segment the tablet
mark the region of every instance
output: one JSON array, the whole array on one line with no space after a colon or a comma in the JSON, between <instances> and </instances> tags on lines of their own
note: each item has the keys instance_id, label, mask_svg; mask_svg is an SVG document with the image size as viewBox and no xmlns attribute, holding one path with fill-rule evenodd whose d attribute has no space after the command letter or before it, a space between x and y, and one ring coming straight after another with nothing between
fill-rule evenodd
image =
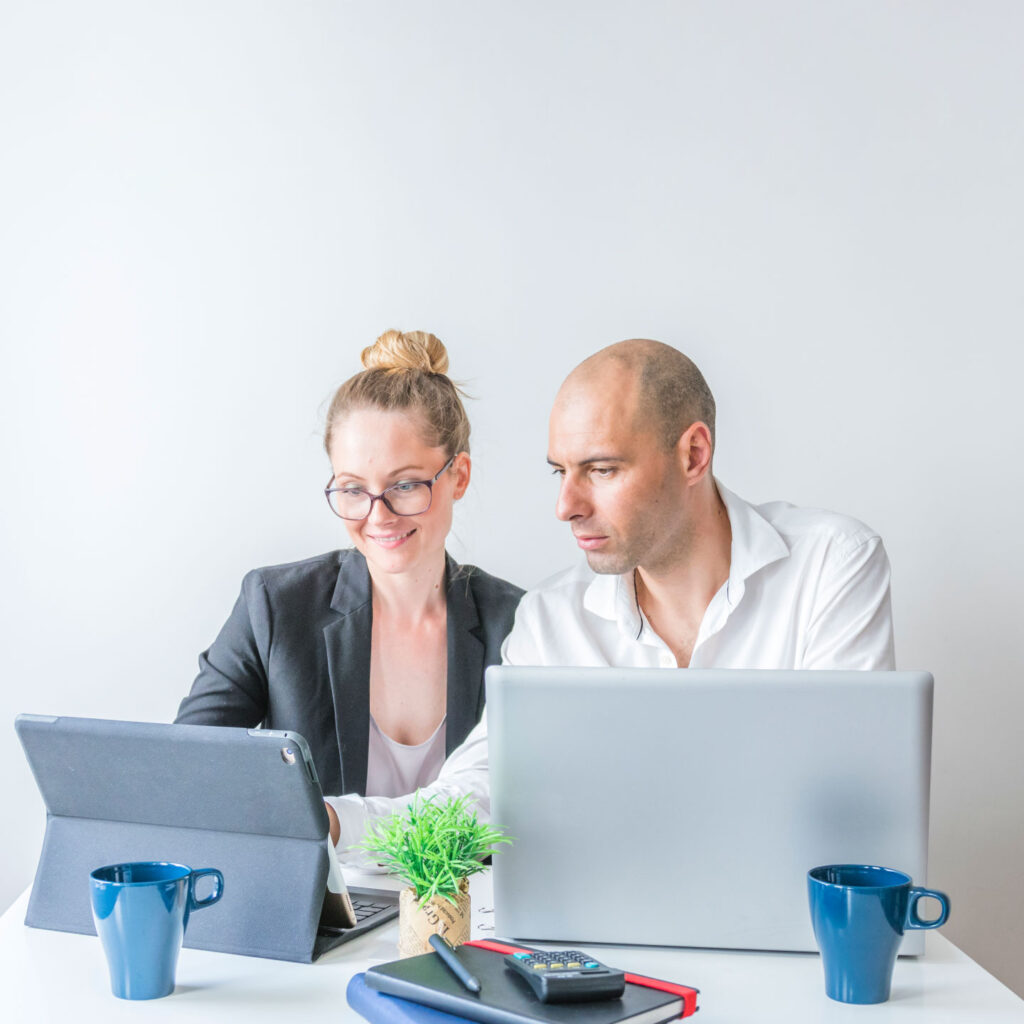
<instances>
[{"instance_id":1,"label":"tablet","mask_svg":"<svg viewBox=\"0 0 1024 1024\"><path fill-rule=\"evenodd\" d=\"M173 861L196 868L217 867L224 875L224 896L213 911L190 918L185 946L304 962L398 915L396 891L345 888L328 835L328 821L308 744L296 733L208 726L158 724L20 714L14 723L47 810L46 832L26 916L28 926L94 934L89 897L88 873L101 865L141 860Z\"/></svg>"}]
</instances>

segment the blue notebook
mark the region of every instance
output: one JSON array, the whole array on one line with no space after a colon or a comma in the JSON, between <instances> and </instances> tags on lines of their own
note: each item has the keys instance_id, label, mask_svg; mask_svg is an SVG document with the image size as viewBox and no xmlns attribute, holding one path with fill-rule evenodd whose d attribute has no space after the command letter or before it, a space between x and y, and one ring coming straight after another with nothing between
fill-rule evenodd
<instances>
[{"instance_id":1,"label":"blue notebook","mask_svg":"<svg viewBox=\"0 0 1024 1024\"><path fill-rule=\"evenodd\" d=\"M352 977L347 987L346 996L349 1005L372 1024L473 1024L465 1018L380 992L367 986L364 973L358 973Z\"/></svg>"}]
</instances>

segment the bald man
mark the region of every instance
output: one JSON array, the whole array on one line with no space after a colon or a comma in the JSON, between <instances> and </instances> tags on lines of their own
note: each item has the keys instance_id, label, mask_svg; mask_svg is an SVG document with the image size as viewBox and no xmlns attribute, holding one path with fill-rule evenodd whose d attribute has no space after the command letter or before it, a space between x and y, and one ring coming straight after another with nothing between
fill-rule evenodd
<instances>
[{"instance_id":1,"label":"bald man","mask_svg":"<svg viewBox=\"0 0 1024 1024\"><path fill-rule=\"evenodd\" d=\"M550 419L548 461L562 479L555 514L569 525L587 563L558 574L523 596L502 652L505 664L636 667L698 667L784 669L894 669L888 560L878 534L845 515L776 502L754 507L726 489L712 474L715 433L715 402L702 373L684 354L657 341L636 339L609 346L580 364L560 387ZM487 713L446 763L440 780L455 794L473 789L482 812L489 813L487 789Z\"/></svg>"},{"instance_id":2,"label":"bald man","mask_svg":"<svg viewBox=\"0 0 1024 1024\"><path fill-rule=\"evenodd\" d=\"M844 515L777 502L754 507L726 489L712 474L715 434L715 401L700 370L681 352L656 340L634 339L606 347L579 365L563 383L551 412L548 459L561 481L555 514L568 524L588 564L564 571L525 595L502 653L508 664L664 667L894 669L888 562L880 537L864 524Z\"/></svg>"}]
</instances>

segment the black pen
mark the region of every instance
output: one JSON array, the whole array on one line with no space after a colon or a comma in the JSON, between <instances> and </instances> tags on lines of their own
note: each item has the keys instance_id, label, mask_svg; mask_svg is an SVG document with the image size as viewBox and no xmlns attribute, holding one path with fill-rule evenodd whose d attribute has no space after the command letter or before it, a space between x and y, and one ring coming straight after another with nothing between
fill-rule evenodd
<instances>
[{"instance_id":1,"label":"black pen","mask_svg":"<svg viewBox=\"0 0 1024 1024\"><path fill-rule=\"evenodd\" d=\"M453 947L441 936L435 933L429 936L429 943L464 987L472 993L479 993L481 989L480 983L468 970L458 958Z\"/></svg>"}]
</instances>

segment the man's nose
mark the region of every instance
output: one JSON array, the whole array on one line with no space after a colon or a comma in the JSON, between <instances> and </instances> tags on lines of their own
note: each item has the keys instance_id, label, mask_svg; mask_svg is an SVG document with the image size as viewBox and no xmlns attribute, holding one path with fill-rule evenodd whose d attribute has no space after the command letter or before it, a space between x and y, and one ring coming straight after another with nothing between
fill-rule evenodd
<instances>
[{"instance_id":1,"label":"man's nose","mask_svg":"<svg viewBox=\"0 0 1024 1024\"><path fill-rule=\"evenodd\" d=\"M581 488L567 475L562 479L556 504L556 515L559 520L567 522L573 519L587 514L587 508Z\"/></svg>"}]
</instances>

